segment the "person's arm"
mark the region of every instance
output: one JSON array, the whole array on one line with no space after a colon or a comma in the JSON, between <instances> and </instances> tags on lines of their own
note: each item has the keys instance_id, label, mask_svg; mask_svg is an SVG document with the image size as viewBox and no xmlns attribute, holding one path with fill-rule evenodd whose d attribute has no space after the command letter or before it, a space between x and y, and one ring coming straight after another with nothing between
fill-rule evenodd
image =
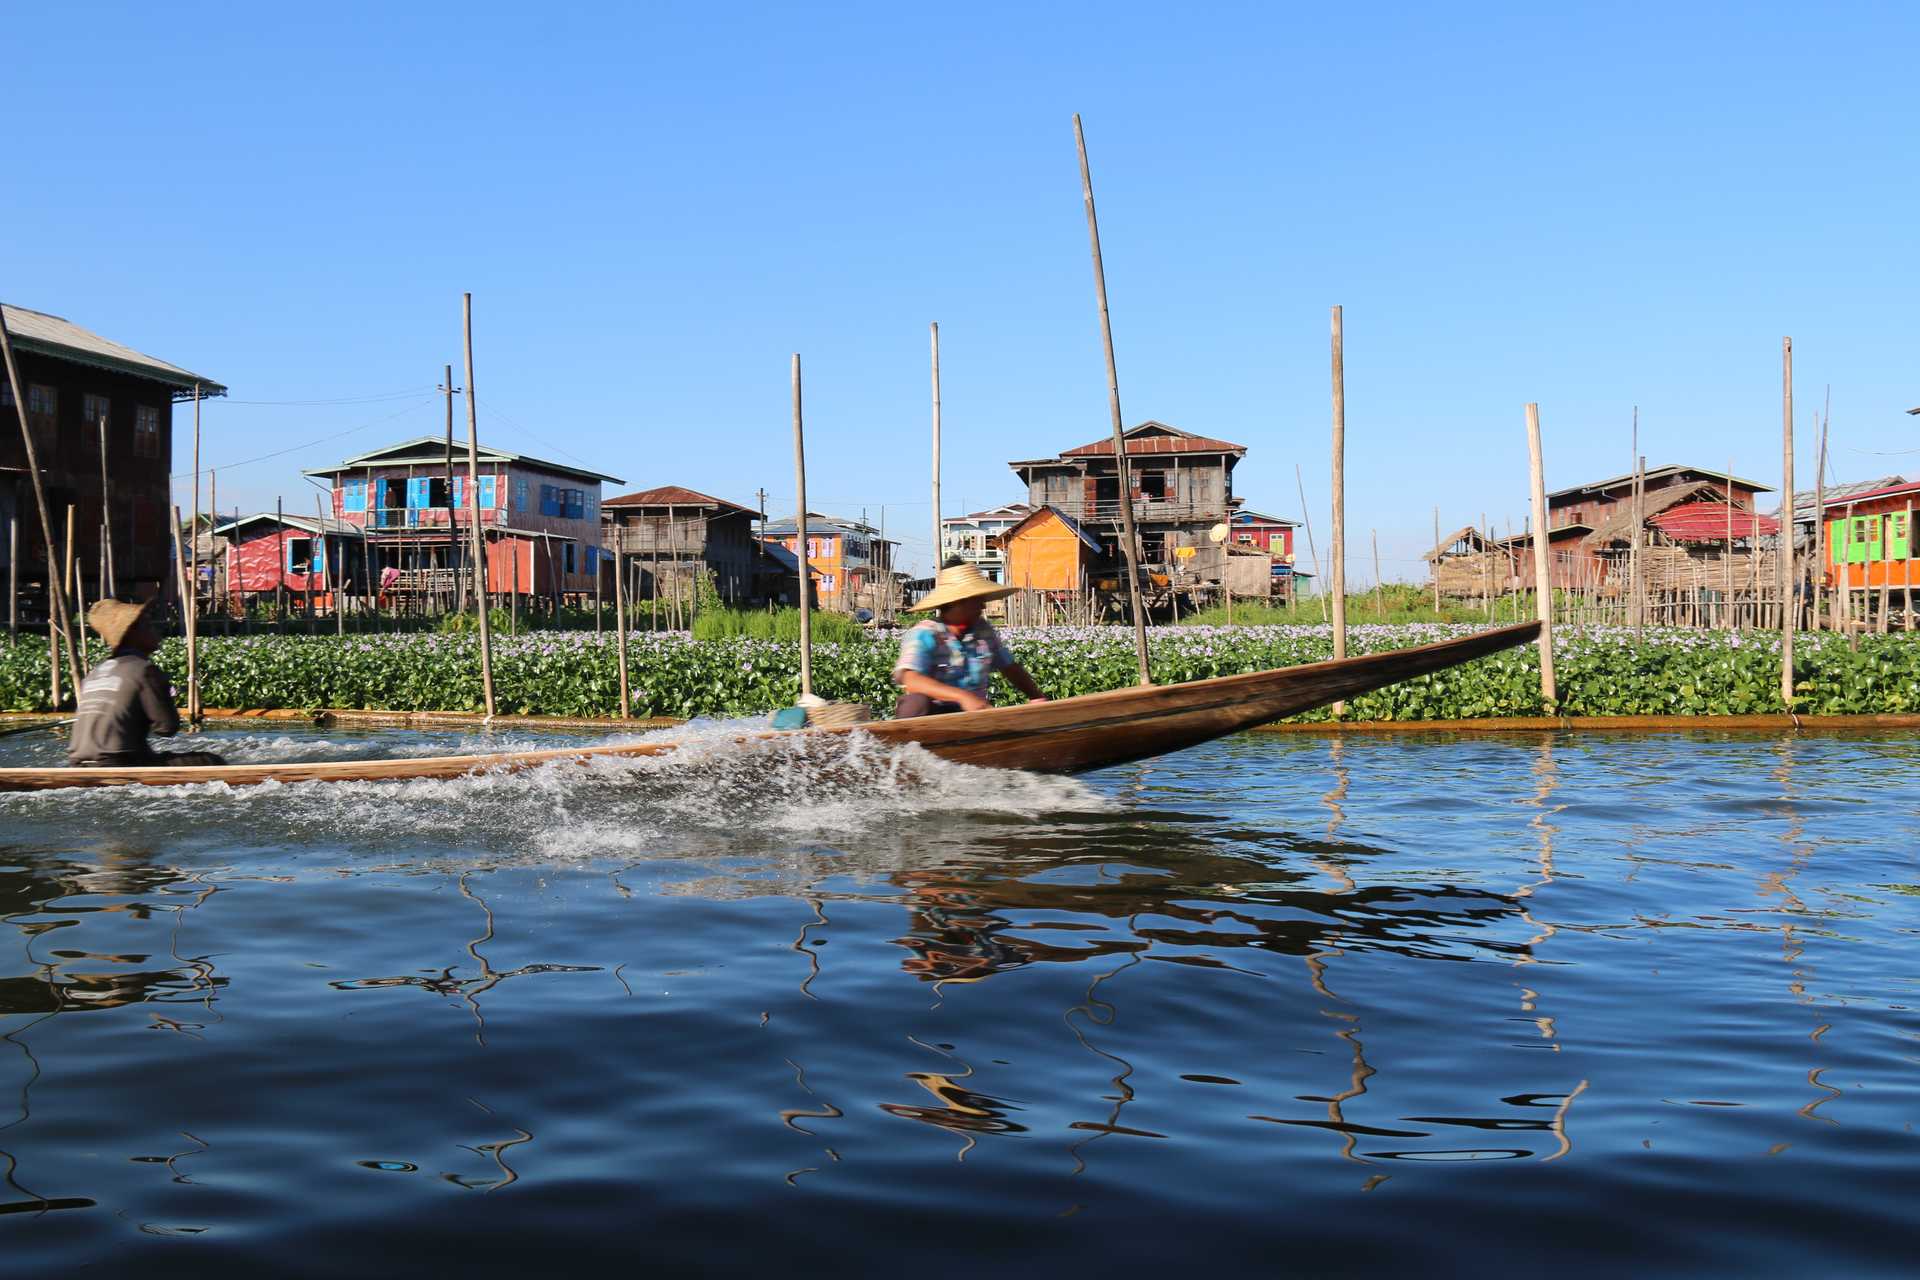
<instances>
[{"instance_id":1,"label":"person's arm","mask_svg":"<svg viewBox=\"0 0 1920 1280\"><path fill-rule=\"evenodd\" d=\"M1002 669L1002 674L1030 701L1045 701L1049 700L1032 677L1022 665L1015 661Z\"/></svg>"},{"instance_id":2,"label":"person's arm","mask_svg":"<svg viewBox=\"0 0 1920 1280\"><path fill-rule=\"evenodd\" d=\"M966 689L945 684L919 671L904 668L895 671L895 679L906 692L921 694L936 701L955 703L966 711L985 710L991 705L986 699Z\"/></svg>"},{"instance_id":3,"label":"person's arm","mask_svg":"<svg viewBox=\"0 0 1920 1280\"><path fill-rule=\"evenodd\" d=\"M157 736L170 737L177 733L179 726L179 714L170 690L168 676L159 668L149 662L139 694L141 705L149 721L149 732Z\"/></svg>"}]
</instances>

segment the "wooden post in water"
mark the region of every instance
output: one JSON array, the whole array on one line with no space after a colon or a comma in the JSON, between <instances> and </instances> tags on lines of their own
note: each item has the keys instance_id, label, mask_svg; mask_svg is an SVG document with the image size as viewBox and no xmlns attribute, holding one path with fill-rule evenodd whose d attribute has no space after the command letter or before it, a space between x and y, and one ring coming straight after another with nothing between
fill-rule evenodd
<instances>
[{"instance_id":1,"label":"wooden post in water","mask_svg":"<svg viewBox=\"0 0 1920 1280\"><path fill-rule=\"evenodd\" d=\"M932 515L932 576L936 578L944 560L943 551L942 500L941 488L942 410L939 332L937 321L930 324L931 343L932 453L931 493Z\"/></svg>"},{"instance_id":2,"label":"wooden post in water","mask_svg":"<svg viewBox=\"0 0 1920 1280\"><path fill-rule=\"evenodd\" d=\"M1724 629L1732 629L1734 624L1732 610L1733 588L1734 584L1732 555L1733 541L1733 502L1731 468L1733 464L1731 456L1728 460L1724 489L1726 507L1725 538L1723 560L1723 590L1724 596L1721 619ZM1790 495L1787 506L1791 507Z\"/></svg>"},{"instance_id":3,"label":"wooden post in water","mask_svg":"<svg viewBox=\"0 0 1920 1280\"><path fill-rule=\"evenodd\" d=\"M189 591L185 605L187 612L188 685L189 722L196 727L203 723L197 667L198 588L199 579L198 532L200 513L201 385L196 381L193 388L194 435L193 452L193 492L191 506L191 521L188 528L189 548Z\"/></svg>"},{"instance_id":4,"label":"wooden post in water","mask_svg":"<svg viewBox=\"0 0 1920 1280\"><path fill-rule=\"evenodd\" d=\"M614 566L614 584L616 611L616 647L619 670L619 705L621 719L629 719L631 714L628 666L628 631L629 621L626 610L626 593L624 579L625 562L622 552L622 528L616 524L614 531L615 541Z\"/></svg>"},{"instance_id":5,"label":"wooden post in water","mask_svg":"<svg viewBox=\"0 0 1920 1280\"><path fill-rule=\"evenodd\" d=\"M1331 597L1333 658L1339 660L1346 658L1346 606L1344 472L1345 419L1342 305L1334 305L1331 310L1331 533L1329 593ZM1333 703L1332 712L1336 718L1345 713L1345 702Z\"/></svg>"},{"instance_id":6,"label":"wooden post in water","mask_svg":"<svg viewBox=\"0 0 1920 1280\"><path fill-rule=\"evenodd\" d=\"M812 696L810 573L807 538L807 507L803 420L802 367L800 353L793 353L791 365L791 385L797 504L795 550L798 569L801 697L806 698Z\"/></svg>"},{"instance_id":7,"label":"wooden post in water","mask_svg":"<svg viewBox=\"0 0 1920 1280\"><path fill-rule=\"evenodd\" d=\"M1546 536L1547 524L1547 507L1545 494L1543 453L1537 403L1527 403L1526 422L1530 460L1532 542L1537 616L1539 620L1540 685L1543 708L1551 710L1558 704L1552 643L1553 607L1550 555Z\"/></svg>"},{"instance_id":8,"label":"wooden post in water","mask_svg":"<svg viewBox=\"0 0 1920 1280\"><path fill-rule=\"evenodd\" d=\"M1304 525L1306 531L1315 578L1320 578L1320 564L1317 557L1317 550L1311 526L1311 521L1304 492L1304 487L1300 465L1296 462L1296 479ZM1319 592L1323 622L1328 621L1328 604L1327 597L1328 585L1323 578ZM1297 578L1296 576L1295 601L1297 607Z\"/></svg>"},{"instance_id":9,"label":"wooden post in water","mask_svg":"<svg viewBox=\"0 0 1920 1280\"><path fill-rule=\"evenodd\" d=\"M68 508L67 555L69 574L74 590L79 666L83 679L88 669L85 654L85 625L86 603L84 588L84 563L79 559L74 526L76 507L71 503Z\"/></svg>"},{"instance_id":10,"label":"wooden post in water","mask_svg":"<svg viewBox=\"0 0 1920 1280\"><path fill-rule=\"evenodd\" d=\"M1432 562L1433 567L1431 571L1433 579L1433 605L1437 619L1441 609L1440 585L1438 575L1439 562L1437 558ZM1437 556L1439 551L1440 525L1439 507L1436 505L1433 510L1434 552Z\"/></svg>"},{"instance_id":11,"label":"wooden post in water","mask_svg":"<svg viewBox=\"0 0 1920 1280\"><path fill-rule=\"evenodd\" d=\"M18 515L9 517L8 600L8 629L10 635L17 635L18 625Z\"/></svg>"},{"instance_id":12,"label":"wooden post in water","mask_svg":"<svg viewBox=\"0 0 1920 1280\"><path fill-rule=\"evenodd\" d=\"M474 581L485 713L488 721L495 715L495 699L491 663L491 636L486 594L486 560L481 530L481 511L478 500L477 419L471 320L471 293L466 291L463 295L463 339L464 343L468 432L468 492L470 509L471 547L474 563Z\"/></svg>"},{"instance_id":13,"label":"wooden post in water","mask_svg":"<svg viewBox=\"0 0 1920 1280\"><path fill-rule=\"evenodd\" d=\"M211 557L214 542L213 533L218 523L217 482L217 469L209 469L209 494L208 511L209 533L209 552ZM209 566L210 597L218 607L221 602L221 593L218 588L218 573L210 561ZM106 592L104 575L101 580L101 591ZM230 558L222 557L227 560L230 566Z\"/></svg>"},{"instance_id":14,"label":"wooden post in water","mask_svg":"<svg viewBox=\"0 0 1920 1280\"><path fill-rule=\"evenodd\" d=\"M1782 339L1783 367L1783 501L1778 572L1778 584L1781 597L1781 687L1784 709L1791 713L1794 699L1794 635L1796 616L1792 598L1792 570L1794 534L1793 509L1794 478L1792 341L1790 336Z\"/></svg>"},{"instance_id":15,"label":"wooden post in water","mask_svg":"<svg viewBox=\"0 0 1920 1280\"><path fill-rule=\"evenodd\" d=\"M1644 459L1638 452L1637 405L1633 410L1633 457L1630 518L1632 523L1629 559L1630 585L1630 610L1637 643L1644 637L1644 609L1642 548L1644 515L1642 509L1643 491Z\"/></svg>"},{"instance_id":16,"label":"wooden post in water","mask_svg":"<svg viewBox=\"0 0 1920 1280\"><path fill-rule=\"evenodd\" d=\"M1090 238L1099 314L1108 377L1110 415L1115 447L1115 462L1123 529L1123 539L1139 681L1142 686L1152 684L1145 630L1145 617L1140 588L1138 559L1139 549L1133 506L1130 466L1126 454L1123 422L1097 218L1081 119L1076 112L1073 121Z\"/></svg>"},{"instance_id":17,"label":"wooden post in water","mask_svg":"<svg viewBox=\"0 0 1920 1280\"><path fill-rule=\"evenodd\" d=\"M1817 630L1823 627L1824 578L1832 561L1826 531L1824 480L1827 464L1828 431L1831 422L1823 417L1820 432L1815 486L1814 523L1815 528L1812 609L1811 628ZM1783 505L1783 510L1791 510L1793 505L1791 499Z\"/></svg>"},{"instance_id":18,"label":"wooden post in water","mask_svg":"<svg viewBox=\"0 0 1920 1280\"><path fill-rule=\"evenodd\" d=\"M182 522L181 508L177 504L172 506L173 526L172 548L177 587L184 596L189 585L187 579L188 569L186 552L179 532ZM190 642L191 634L186 625L184 609L182 619L183 632ZM192 692L189 687L188 693L190 709L192 704Z\"/></svg>"}]
</instances>

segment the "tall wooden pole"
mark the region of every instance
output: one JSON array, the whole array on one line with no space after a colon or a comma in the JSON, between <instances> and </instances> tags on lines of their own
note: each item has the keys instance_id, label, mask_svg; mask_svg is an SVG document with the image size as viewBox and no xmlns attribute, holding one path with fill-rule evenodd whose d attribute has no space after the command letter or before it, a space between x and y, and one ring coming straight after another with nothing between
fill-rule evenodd
<instances>
[{"instance_id":1,"label":"tall wooden pole","mask_svg":"<svg viewBox=\"0 0 1920 1280\"><path fill-rule=\"evenodd\" d=\"M1152 684L1145 630L1145 613L1141 597L1138 560L1139 550L1133 506L1130 467L1126 456L1123 421L1094 195L1080 115L1076 112L1073 119L1089 232L1099 314L1109 386L1109 400L1123 536L1139 685Z\"/></svg>"},{"instance_id":2,"label":"tall wooden pole","mask_svg":"<svg viewBox=\"0 0 1920 1280\"><path fill-rule=\"evenodd\" d=\"M1814 547L1812 629L1818 630L1823 627L1822 615L1824 600L1824 578L1832 560L1827 544L1824 495L1824 478L1827 466L1828 434L1830 419L1822 417L1815 487L1814 516L1815 533L1813 543Z\"/></svg>"},{"instance_id":3,"label":"tall wooden pole","mask_svg":"<svg viewBox=\"0 0 1920 1280\"><path fill-rule=\"evenodd\" d=\"M944 561L941 482L942 462L942 411L939 332L938 323L930 323L931 343L932 450L931 496L932 502L932 576L936 577Z\"/></svg>"},{"instance_id":4,"label":"tall wooden pole","mask_svg":"<svg viewBox=\"0 0 1920 1280\"><path fill-rule=\"evenodd\" d=\"M9 517L8 592L8 629L11 636L18 633L18 515Z\"/></svg>"},{"instance_id":5,"label":"tall wooden pole","mask_svg":"<svg viewBox=\"0 0 1920 1280\"><path fill-rule=\"evenodd\" d=\"M1545 494L1543 453L1537 403L1527 403L1526 422L1530 462L1532 543L1537 615L1540 623L1539 645L1542 706L1550 710L1558 704L1553 657L1553 589L1548 541L1547 506Z\"/></svg>"},{"instance_id":6,"label":"tall wooden pole","mask_svg":"<svg viewBox=\"0 0 1920 1280\"><path fill-rule=\"evenodd\" d=\"M1778 557L1777 576L1781 600L1781 691L1785 709L1792 711L1794 696L1794 636L1796 616L1792 598L1792 571L1794 554L1794 526L1792 516L1794 485L1792 341L1791 336L1782 339L1783 373L1783 516Z\"/></svg>"},{"instance_id":7,"label":"tall wooden pole","mask_svg":"<svg viewBox=\"0 0 1920 1280\"><path fill-rule=\"evenodd\" d=\"M213 530L217 527L219 507L217 501L217 469L209 469L209 493L208 512L209 534L209 552L211 557L213 545ZM218 584L218 573L210 561L209 569L210 595L218 605L220 593L217 588ZM103 576L101 589L105 598L105 580Z\"/></svg>"},{"instance_id":8,"label":"tall wooden pole","mask_svg":"<svg viewBox=\"0 0 1920 1280\"><path fill-rule=\"evenodd\" d=\"M464 343L468 434L468 492L476 604L485 712L489 720L495 715L495 700L491 661L491 636L486 594L486 562L482 539L478 481L477 418L472 338L471 293L466 291L463 295L463 339ZM517 554L515 560L517 579Z\"/></svg>"},{"instance_id":9,"label":"tall wooden pole","mask_svg":"<svg viewBox=\"0 0 1920 1280\"><path fill-rule=\"evenodd\" d=\"M1642 528L1642 484L1644 460L1638 452L1637 404L1633 409L1632 442L1631 501L1630 512L1632 525L1629 555L1629 609L1637 643L1643 638L1644 626L1641 586L1642 559L1641 554Z\"/></svg>"},{"instance_id":10,"label":"tall wooden pole","mask_svg":"<svg viewBox=\"0 0 1920 1280\"><path fill-rule=\"evenodd\" d=\"M450 591L449 612L457 607L460 576L457 571L459 539L455 514L454 489L455 485L453 397L456 391L452 382L450 363L443 365L445 409L445 461L446 469L448 536L448 565L450 580L456 584Z\"/></svg>"},{"instance_id":11,"label":"tall wooden pole","mask_svg":"<svg viewBox=\"0 0 1920 1280\"><path fill-rule=\"evenodd\" d=\"M67 527L66 550L68 574L75 602L76 624L79 629L80 646L78 650L79 664L83 678L89 666L86 660L84 647L86 602L84 587L84 562L79 558L75 526L76 506L70 503L67 509Z\"/></svg>"},{"instance_id":12,"label":"tall wooden pole","mask_svg":"<svg viewBox=\"0 0 1920 1280\"><path fill-rule=\"evenodd\" d=\"M797 505L795 553L798 567L801 696L805 698L812 696L810 574L808 550L806 481L803 421L802 369L800 354L793 353L791 365L791 382Z\"/></svg>"},{"instance_id":13,"label":"tall wooden pole","mask_svg":"<svg viewBox=\"0 0 1920 1280\"><path fill-rule=\"evenodd\" d=\"M1441 608L1440 588L1439 579L1439 559L1433 560L1433 606L1437 616ZM1440 524L1439 507L1435 505L1433 514L1434 550L1436 558L1439 552Z\"/></svg>"},{"instance_id":14,"label":"tall wooden pole","mask_svg":"<svg viewBox=\"0 0 1920 1280\"><path fill-rule=\"evenodd\" d=\"M1296 462L1296 482L1315 578L1320 578L1320 564L1311 525L1311 520L1304 492L1304 487L1300 465ZM1319 594L1323 623L1328 617L1327 594L1328 586L1323 578Z\"/></svg>"},{"instance_id":15,"label":"tall wooden pole","mask_svg":"<svg viewBox=\"0 0 1920 1280\"><path fill-rule=\"evenodd\" d=\"M1722 619L1725 629L1731 629L1733 625L1732 603L1734 582L1732 553L1733 549L1733 498L1731 470L1733 463L1731 456L1728 460L1724 491L1726 506L1725 539L1723 561L1723 614ZM1791 495L1787 504L1791 509Z\"/></svg>"},{"instance_id":16,"label":"tall wooden pole","mask_svg":"<svg viewBox=\"0 0 1920 1280\"><path fill-rule=\"evenodd\" d=\"M1385 608L1384 582L1381 574L1377 540L1377 528L1370 528L1370 539L1375 580L1376 613L1384 617Z\"/></svg>"},{"instance_id":17,"label":"tall wooden pole","mask_svg":"<svg viewBox=\"0 0 1920 1280\"><path fill-rule=\"evenodd\" d=\"M27 413L28 396L26 387L19 379L3 308L0 306L0 355L12 393L22 437L26 462L39 513L45 550L49 624L51 705L57 709L61 704L59 647L61 637L66 638L67 668L77 697L80 682L75 648L69 626L66 599L58 578L58 559L50 511Z\"/></svg>"},{"instance_id":18,"label":"tall wooden pole","mask_svg":"<svg viewBox=\"0 0 1920 1280\"><path fill-rule=\"evenodd\" d=\"M1347 657L1345 549L1344 472L1345 419L1343 332L1343 308L1336 304L1331 310L1331 492L1332 496L1330 561L1329 566L1334 660ZM1336 717L1345 711L1344 701L1333 706Z\"/></svg>"},{"instance_id":19,"label":"tall wooden pole","mask_svg":"<svg viewBox=\"0 0 1920 1280\"><path fill-rule=\"evenodd\" d=\"M196 381L193 390L193 405L194 417L192 522L189 526L189 591L187 605L188 693L190 723L196 726L203 722L197 671L198 575L198 529L200 514L201 428L201 385Z\"/></svg>"},{"instance_id":20,"label":"tall wooden pole","mask_svg":"<svg viewBox=\"0 0 1920 1280\"><path fill-rule=\"evenodd\" d=\"M625 568L626 562L622 552L623 540L623 529L617 523L614 529L615 544L614 561L614 584L616 611L616 645L619 676L620 715L623 720L631 717L628 665L628 631L630 623L626 607Z\"/></svg>"}]
</instances>

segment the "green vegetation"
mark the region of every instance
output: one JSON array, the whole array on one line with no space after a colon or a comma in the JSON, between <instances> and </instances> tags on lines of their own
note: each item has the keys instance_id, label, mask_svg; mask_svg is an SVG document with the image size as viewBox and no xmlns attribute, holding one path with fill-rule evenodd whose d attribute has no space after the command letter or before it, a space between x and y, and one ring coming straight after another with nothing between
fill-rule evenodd
<instances>
[{"instance_id":1,"label":"green vegetation","mask_svg":"<svg viewBox=\"0 0 1920 1280\"><path fill-rule=\"evenodd\" d=\"M1480 602L1446 599L1436 611L1430 589L1404 584L1388 584L1362 593L1349 593L1346 598L1346 612L1349 625L1368 624L1446 623L1488 625L1488 609ZM1281 605L1235 600L1230 621L1224 603L1180 615L1179 626L1266 625L1313 626L1328 622L1329 603L1321 596L1310 596ZM1533 595L1529 592L1496 598L1493 622L1523 621L1534 617Z\"/></svg>"},{"instance_id":2,"label":"green vegetation","mask_svg":"<svg viewBox=\"0 0 1920 1280\"><path fill-rule=\"evenodd\" d=\"M415 635L207 637L202 644L203 694L209 707L470 710L480 706L478 656L470 636ZM1562 713L1569 715L1706 715L1780 712L1777 636L1687 630L1649 630L1643 644L1619 627L1562 630L1555 649ZM683 716L749 716L791 704L798 694L798 646L792 640L740 634L702 640L678 633L637 631L630 635L629 675L636 713ZM615 636L573 631L500 636L495 645L497 705L506 713L610 716L618 707ZM1856 647L1839 635L1803 635L1796 645L1797 711L1807 715L1920 712L1920 633L1860 637ZM1405 720L1541 715L1535 649L1528 646L1352 699L1350 718ZM1149 640L1156 680L1168 683L1322 660L1330 656L1331 636L1325 627L1194 627L1154 628ZM1044 689L1060 697L1130 686L1134 676L1131 636L1125 627L1007 629L1007 640ZM815 690L825 697L891 704L894 639L856 631L815 642ZM42 636L0 637L0 710L45 710L47 646ZM1473 627L1412 624L1351 627L1349 652L1357 654L1445 639ZM182 643L169 639L157 659L178 681L185 668ZM1015 699L1001 683L997 696Z\"/></svg>"},{"instance_id":3,"label":"green vegetation","mask_svg":"<svg viewBox=\"0 0 1920 1280\"><path fill-rule=\"evenodd\" d=\"M797 643L800 637L798 608L783 608L772 611L715 607L700 613L694 620L692 634L697 642L741 638ZM851 643L864 641L868 633L864 627L845 614L815 609L811 619L811 630L815 642Z\"/></svg>"}]
</instances>

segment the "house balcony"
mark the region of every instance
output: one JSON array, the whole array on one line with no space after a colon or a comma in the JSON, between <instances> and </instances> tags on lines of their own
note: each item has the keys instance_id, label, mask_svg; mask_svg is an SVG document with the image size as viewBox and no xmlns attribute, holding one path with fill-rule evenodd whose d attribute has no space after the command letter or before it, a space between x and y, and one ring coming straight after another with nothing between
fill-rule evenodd
<instances>
[{"instance_id":1,"label":"house balcony","mask_svg":"<svg viewBox=\"0 0 1920 1280\"><path fill-rule=\"evenodd\" d=\"M693 522L677 522L669 526L650 524L605 527L602 531L602 545L606 550L626 555L680 557L702 557L707 549L707 530L705 521Z\"/></svg>"},{"instance_id":2,"label":"house balcony","mask_svg":"<svg viewBox=\"0 0 1920 1280\"><path fill-rule=\"evenodd\" d=\"M1135 522L1141 524L1166 524L1220 523L1229 520L1229 510L1224 504L1181 502L1140 497L1133 504ZM1049 504L1068 515L1087 524L1119 526L1123 520L1122 505L1117 499L1090 502L1070 499Z\"/></svg>"}]
</instances>

